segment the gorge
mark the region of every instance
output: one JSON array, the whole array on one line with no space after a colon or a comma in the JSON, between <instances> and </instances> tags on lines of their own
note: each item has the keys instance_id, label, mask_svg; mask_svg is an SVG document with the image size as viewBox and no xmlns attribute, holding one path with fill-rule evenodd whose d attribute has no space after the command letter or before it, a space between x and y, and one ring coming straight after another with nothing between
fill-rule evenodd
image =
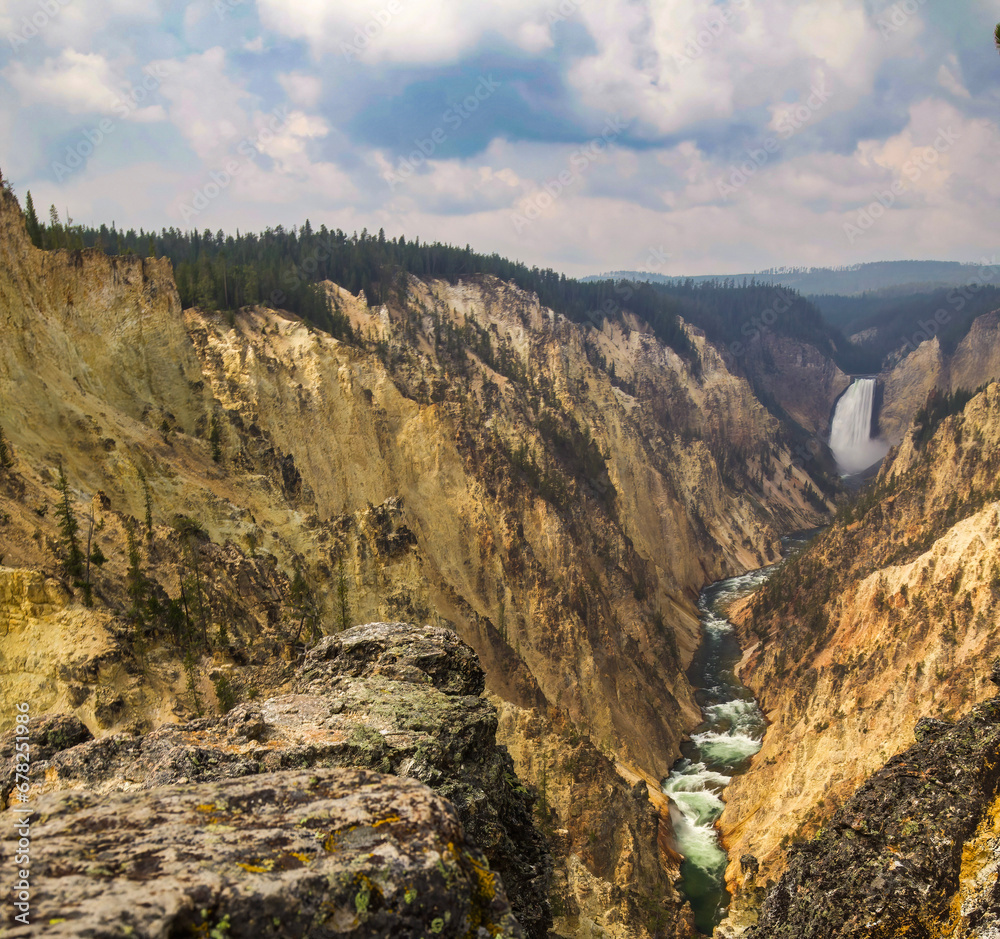
<instances>
[{"instance_id":1,"label":"gorge","mask_svg":"<svg viewBox=\"0 0 1000 939\"><path fill-rule=\"evenodd\" d=\"M183 303L170 259L35 245L15 197L0 192L0 669L0 754L12 756L15 705L32 702L32 800L47 818L37 874L44 911L59 913L58 870L73 868L72 916L54 935L111 929L117 916L142 936L163 929L306 936L335 928L347 934L469 934L647 939L770 934L766 930L824 929L787 903L819 831L826 894L837 895L836 838L878 826L871 807L902 764L940 776L943 749L960 754L974 794L964 828L936 818L931 801L911 832L901 808L879 864L905 839L945 831L962 863L938 893L989 908L987 838L995 808L994 751L991 670L997 632L1000 387L993 383L995 315L977 320L951 354L926 343L873 378L852 380L806 302L734 353L726 332L775 305L776 291L756 285L673 290L613 283L570 303L572 287L511 266L511 280L464 268L417 275L403 264L443 263L433 247L393 244L398 259L363 291L319 278L302 297L221 309ZM127 850L101 854L101 875L79 859L104 848L93 833L117 818L122 838L156 812L170 820L163 847L141 842L159 864L186 841L221 846L200 882L169 866L153 906L102 905L108 883L134 883ZM294 821L295 791L308 792L302 816L341 819L305 836ZM852 496L840 480L886 458L870 487ZM828 526L815 542L782 564L791 533ZM9 838L14 778L0 785L1 839ZM383 251L375 240L337 244L347 260ZM597 316L601 290L635 303ZM70 569L70 517L85 561ZM380 874L367 860L381 851L399 860ZM335 880L326 910L309 898ZM259 827L247 805L270 806Z\"/></svg>"}]
</instances>

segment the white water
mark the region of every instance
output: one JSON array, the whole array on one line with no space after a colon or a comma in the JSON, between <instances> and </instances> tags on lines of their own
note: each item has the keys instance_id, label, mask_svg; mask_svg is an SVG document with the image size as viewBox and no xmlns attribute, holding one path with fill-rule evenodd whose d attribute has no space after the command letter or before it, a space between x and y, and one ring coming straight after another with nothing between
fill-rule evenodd
<instances>
[{"instance_id":1,"label":"white water","mask_svg":"<svg viewBox=\"0 0 1000 939\"><path fill-rule=\"evenodd\" d=\"M691 904L699 933L710 936L724 915L730 899L723 880L728 859L719 841L716 823L724 807L722 793L734 776L745 772L762 745L767 720L735 672L743 655L733 627L722 613L731 602L754 591L772 575L777 565L715 583L703 591L698 603L704 637L688 672L702 710L703 722L681 749L685 757L677 762L662 787L672 800L671 815L679 851L683 856L681 891ZM785 557L791 549L805 545L812 532L784 539Z\"/></svg>"},{"instance_id":2,"label":"white water","mask_svg":"<svg viewBox=\"0 0 1000 939\"><path fill-rule=\"evenodd\" d=\"M696 912L696 921L702 933L710 932L727 903L723 878L728 858L721 845L715 825L724 808L722 794L734 774L743 771L761 746L766 722L757 704L732 672L741 655L732 624L719 612L730 601L755 590L774 570L770 567L718 583L702 593L699 604L704 636L692 673L702 708L703 724L683 748L686 756L675 765L663 788L673 803L671 815L679 850L685 859L684 890Z\"/></svg>"},{"instance_id":3,"label":"white water","mask_svg":"<svg viewBox=\"0 0 1000 939\"><path fill-rule=\"evenodd\" d=\"M721 877L727 864L727 855L721 848L714 825L724 808L720 794L732 777L708 769L705 763L684 760L674 770L663 788L679 811L671 815L679 847L684 857L709 876Z\"/></svg>"},{"instance_id":4,"label":"white water","mask_svg":"<svg viewBox=\"0 0 1000 939\"><path fill-rule=\"evenodd\" d=\"M854 475L871 467L888 454L889 446L883 441L871 437L872 418L877 383L875 379L857 379L838 401L831 429L830 446L841 472L845 475Z\"/></svg>"}]
</instances>

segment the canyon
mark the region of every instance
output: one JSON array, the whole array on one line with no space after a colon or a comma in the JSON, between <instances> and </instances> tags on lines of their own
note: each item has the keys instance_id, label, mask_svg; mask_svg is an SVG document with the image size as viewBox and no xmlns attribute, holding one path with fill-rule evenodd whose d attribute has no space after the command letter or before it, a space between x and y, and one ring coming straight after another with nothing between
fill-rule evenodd
<instances>
[{"instance_id":1,"label":"canyon","mask_svg":"<svg viewBox=\"0 0 1000 939\"><path fill-rule=\"evenodd\" d=\"M853 382L828 354L777 329L763 330L737 354L685 321L680 352L628 309L578 323L543 305L535 294L485 273L443 279L403 274L393 297L377 305L329 280L321 288L351 331L339 339L275 304L222 312L182 306L169 260L33 246L15 198L0 193L0 423L7 454L0 473L0 749L9 746L16 703L31 701L40 775L32 788L63 857L94 848L86 833L105 822L92 792L122 812L169 814L172 839L207 813L209 825L256 831L239 812L203 812L199 806L248 803L307 784L321 812L359 819L358 858L317 857L325 877L374 877L359 865L383 821L396 864L367 920L373 891L356 878L325 914L309 905L314 873L276 855L239 860L231 840L219 848L233 876L212 881L211 908L220 914L269 860L289 891L279 919L300 900L311 916L407 934L408 879L447 907L455 936L477 923L497 935L630 938L691 937L694 920L678 889L679 849L662 784L702 717L688 671L700 642L699 598L706 585L779 562L783 535L829 526L755 593L728 608L745 652L737 669L769 721L760 754L727 788L720 825L734 906L717 936L762 936L783 928L789 878L841 849L830 840L870 807L890 771L904 750L929 761L917 721L931 716L963 755L963 719L991 728L1000 562L1000 384L1000 314L981 316L951 354L932 337L878 375L877 430L892 448L871 487L853 501L838 482L828 441L835 406ZM959 870L943 901L987 905L995 779L976 777L975 825L949 831ZM916 435L912 423L931 392L981 389L963 408ZM82 874L73 901L91 929L104 929L97 887ZM66 517L74 518L86 569L68 575ZM199 928L196 906L172 900L153 912ZM309 855L283 814L273 820L295 855ZM426 861L435 853L453 862L446 892ZM959 915L932 936L973 935ZM970 765L994 743L990 728L980 734ZM348 790L378 792L358 808ZM816 855L792 848L819 835ZM832 892L837 864L823 861Z\"/></svg>"},{"instance_id":2,"label":"canyon","mask_svg":"<svg viewBox=\"0 0 1000 939\"><path fill-rule=\"evenodd\" d=\"M677 863L666 805L658 790L698 712L684 671L699 641L696 602L702 584L774 560L780 533L817 524L833 504L816 497L825 484L797 465L784 428L698 331L688 327L698 365L667 348L635 317L581 327L540 306L536 297L486 276L448 282L408 278L404 302L375 308L331 283L325 289L365 342L344 343L277 309L246 309L234 317L181 308L168 261L98 251L38 250L29 241L14 197L4 192L0 212L0 411L12 464L0 471L3 721L9 728L15 702L30 701L36 713L72 716L99 735L144 733L281 691L305 641L348 625L399 620L452 629L476 651L499 715L497 740L511 751L519 777L541 795L561 890L555 926L569 936L600 926L610 936L653 936L650 926L686 930L673 887ZM90 607L79 579L65 577L58 512L66 505L104 561L89 566ZM653 821L634 807L639 784Z\"/></svg>"},{"instance_id":3,"label":"canyon","mask_svg":"<svg viewBox=\"0 0 1000 939\"><path fill-rule=\"evenodd\" d=\"M727 877L737 896L725 935L739 934L755 920L766 884L776 880L788 862L790 844L817 836L857 788L913 742L922 718L954 722L980 702L985 708L996 692L989 679L1000 625L995 606L1000 582L1000 494L995 483L1000 462L1000 386L994 381L957 413L941 420L925 443L912 432L890 455L870 488L800 555L791 561L733 615L740 624L746 650L740 673L759 698L770 723L752 773L734 780L720 825L731 856ZM984 820L996 788L989 782L981 797L979 811ZM738 858L755 857L754 875L748 880Z\"/></svg>"}]
</instances>

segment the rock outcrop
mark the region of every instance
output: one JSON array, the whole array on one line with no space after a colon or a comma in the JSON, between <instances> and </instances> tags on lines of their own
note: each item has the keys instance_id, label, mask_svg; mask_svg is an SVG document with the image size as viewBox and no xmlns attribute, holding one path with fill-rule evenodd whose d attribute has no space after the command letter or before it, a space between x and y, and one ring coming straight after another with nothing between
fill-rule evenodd
<instances>
[{"instance_id":1,"label":"rock outcrop","mask_svg":"<svg viewBox=\"0 0 1000 939\"><path fill-rule=\"evenodd\" d=\"M155 939L185 935L311 939L348 935L418 939L431 935L464 939L472 935L523 939L502 887L446 800L416 781L354 769L317 769L261 774L250 777L108 795L84 792L52 794L39 799L28 817L31 836L29 925L14 920L17 910L5 902L3 934L13 939L38 935L102 939L127 935ZM0 822L0 851L8 861L18 854L17 822L7 812Z\"/></svg>"},{"instance_id":2,"label":"rock outcrop","mask_svg":"<svg viewBox=\"0 0 1000 939\"><path fill-rule=\"evenodd\" d=\"M919 936L941 939L983 939L996 934L997 908L992 904L996 865L994 807L1000 782L1000 698L976 706L970 715L954 725L925 719L914 729L918 742L870 777L812 840L793 847L786 871L764 900L758 922L745 933L745 939L892 939ZM987 821L994 843L989 860L994 883L970 884L978 830Z\"/></svg>"},{"instance_id":3,"label":"rock outcrop","mask_svg":"<svg viewBox=\"0 0 1000 939\"><path fill-rule=\"evenodd\" d=\"M992 381L1000 379L1000 311L978 316L952 353L946 352L936 336L929 338L883 373L884 403L878 418L881 435L894 445L903 441L918 410L924 406L931 391L937 389L942 392L973 391Z\"/></svg>"},{"instance_id":4,"label":"rock outcrop","mask_svg":"<svg viewBox=\"0 0 1000 939\"><path fill-rule=\"evenodd\" d=\"M39 721L32 732L32 766L39 779L31 795L69 789L100 795L127 790L190 785L263 773L270 774L307 768L360 767L420 779L453 804L470 840L484 852L492 871L502 879L517 918L528 936L543 939L551 921L548 896L552 860L547 845L531 818L531 798L519 782L508 754L496 745L497 716L493 707L481 697L485 676L472 650L447 629L378 623L359 627L321 641L306 654L288 693L258 703L242 703L222 717L160 727L145 735L116 734L77 743L87 732L77 720L61 717ZM13 769L8 769L0 789L6 801L13 786ZM0 745L0 754L10 747L9 739Z\"/></svg>"}]
</instances>

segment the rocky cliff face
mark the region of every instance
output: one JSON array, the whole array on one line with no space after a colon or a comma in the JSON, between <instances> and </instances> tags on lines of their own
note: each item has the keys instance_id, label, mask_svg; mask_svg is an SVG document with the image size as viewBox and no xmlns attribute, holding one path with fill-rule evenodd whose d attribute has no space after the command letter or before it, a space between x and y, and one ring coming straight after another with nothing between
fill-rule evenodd
<instances>
[{"instance_id":1,"label":"rocky cliff face","mask_svg":"<svg viewBox=\"0 0 1000 939\"><path fill-rule=\"evenodd\" d=\"M933 337L923 342L912 352L883 374L884 390L884 406L879 417L879 425L882 435L894 446L903 440L918 410L926 403L929 393L935 388L948 392L962 390L973 391L991 381L1000 378L1000 311L977 317L967 334L950 356L944 352L938 339Z\"/></svg>"},{"instance_id":2,"label":"rocky cliff face","mask_svg":"<svg viewBox=\"0 0 1000 939\"><path fill-rule=\"evenodd\" d=\"M404 619L451 627L478 652L492 693L556 727L575 725L599 752L655 779L664 776L697 712L684 670L697 642L696 594L704 582L774 559L779 533L816 524L827 507L783 428L705 340L693 334L700 361L684 361L635 320L596 329L571 324L513 287L481 277L454 285L410 279L393 305L375 310L331 284L330 295L352 320L361 338L344 344L277 310L244 311L232 319L180 308L168 265L161 261L32 248L15 202L5 193L0 208L0 414L14 463L0 470L1 602L4 716L13 700L74 714L96 732L139 732L281 689L283 664L308 637L363 621ZM79 541L96 559L68 578L58 513L65 503L80 524ZM613 867L574 844L568 860L601 883ZM512 751L524 750L524 724L504 723ZM554 770L534 761L530 784ZM615 874L617 886L639 883L628 870ZM61 464L69 495L56 490Z\"/></svg>"},{"instance_id":3,"label":"rocky cliff face","mask_svg":"<svg viewBox=\"0 0 1000 939\"><path fill-rule=\"evenodd\" d=\"M969 403L963 413L942 421L930 441L920 446L909 436L884 466L873 488L808 550L778 573L739 617L747 647L741 674L760 697L771 724L751 772L730 786L722 826L732 859L750 853L760 861L759 888L787 866L786 846L794 839L813 836L873 771L913 742L912 727L922 715L953 720L992 694L988 678L1000 628L996 604L1000 589L1000 489L1000 385L994 383ZM752 923L760 892L754 888L738 894L734 925ZM729 866L728 879L738 889L743 876L736 861Z\"/></svg>"},{"instance_id":4,"label":"rocky cliff face","mask_svg":"<svg viewBox=\"0 0 1000 939\"><path fill-rule=\"evenodd\" d=\"M761 330L758 337L741 349L741 363L751 377L756 387L804 429L827 441L835 402L852 381L832 360L808 343L767 330Z\"/></svg>"},{"instance_id":5,"label":"rocky cliff face","mask_svg":"<svg viewBox=\"0 0 1000 939\"><path fill-rule=\"evenodd\" d=\"M890 761L862 785L813 840L797 845L790 853L788 869L764 900L758 923L746 932L747 939L886 939L915 936L985 938L996 934L998 910L994 902L997 856L995 832L997 791L1000 780L1000 699L995 698L977 707L957 725L923 718L915 727L916 744Z\"/></svg>"}]
</instances>

